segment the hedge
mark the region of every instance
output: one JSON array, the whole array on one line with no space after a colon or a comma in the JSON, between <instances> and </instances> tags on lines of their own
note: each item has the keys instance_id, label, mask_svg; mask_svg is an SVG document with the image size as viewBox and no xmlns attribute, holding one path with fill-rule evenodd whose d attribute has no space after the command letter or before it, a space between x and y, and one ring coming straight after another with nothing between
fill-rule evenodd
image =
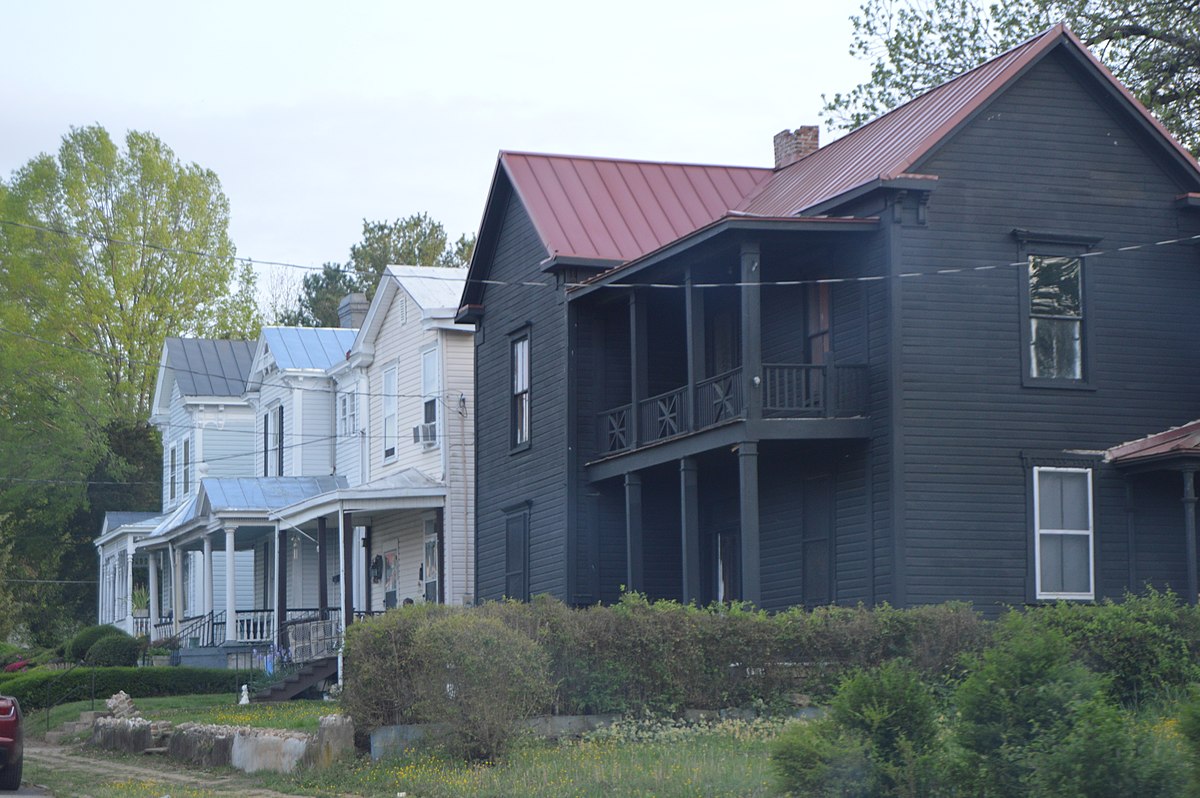
<instances>
[{"instance_id":1,"label":"hedge","mask_svg":"<svg viewBox=\"0 0 1200 798\"><path fill-rule=\"evenodd\" d=\"M122 690L134 698L228 692L232 699L252 674L242 671L181 667L124 668L120 667L78 667L70 671L40 670L26 673L3 683L3 693L17 698L26 712L63 702L91 698L94 678L94 698L103 700Z\"/></svg>"},{"instance_id":2,"label":"hedge","mask_svg":"<svg viewBox=\"0 0 1200 798\"><path fill-rule=\"evenodd\" d=\"M64 647L64 658L70 662L79 662L83 660L93 645L102 638L110 636L130 637L127 633L117 627L105 624L85 628L75 635Z\"/></svg>"}]
</instances>

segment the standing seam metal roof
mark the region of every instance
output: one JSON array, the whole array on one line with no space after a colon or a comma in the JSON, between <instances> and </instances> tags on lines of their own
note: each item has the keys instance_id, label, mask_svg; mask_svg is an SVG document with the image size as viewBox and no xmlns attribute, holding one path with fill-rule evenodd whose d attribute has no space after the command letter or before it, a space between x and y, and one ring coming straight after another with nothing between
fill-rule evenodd
<instances>
[{"instance_id":1,"label":"standing seam metal roof","mask_svg":"<svg viewBox=\"0 0 1200 798\"><path fill-rule=\"evenodd\" d=\"M403 286L405 290L424 311L448 310L453 311L457 310L459 297L461 296L467 273L466 267L449 268L445 267L392 265L387 267L387 272Z\"/></svg>"},{"instance_id":2,"label":"standing seam metal roof","mask_svg":"<svg viewBox=\"0 0 1200 798\"><path fill-rule=\"evenodd\" d=\"M186 338L171 337L166 339L167 364L172 370L182 396L239 396L243 393L253 360L255 345L254 341Z\"/></svg>"},{"instance_id":3,"label":"standing seam metal roof","mask_svg":"<svg viewBox=\"0 0 1200 798\"><path fill-rule=\"evenodd\" d=\"M334 364L345 359L357 333L355 329L339 328L267 327L261 332L279 369L312 369L325 370Z\"/></svg>"}]
</instances>

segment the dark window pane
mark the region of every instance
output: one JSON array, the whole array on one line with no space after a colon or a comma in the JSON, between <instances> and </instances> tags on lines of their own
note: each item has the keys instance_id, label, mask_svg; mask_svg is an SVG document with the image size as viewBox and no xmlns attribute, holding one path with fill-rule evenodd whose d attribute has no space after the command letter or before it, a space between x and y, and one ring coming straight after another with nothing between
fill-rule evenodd
<instances>
[{"instance_id":1,"label":"dark window pane","mask_svg":"<svg viewBox=\"0 0 1200 798\"><path fill-rule=\"evenodd\" d=\"M1039 471L1038 475L1039 529L1062 529L1063 510L1062 503L1062 480L1063 474L1059 472Z\"/></svg>"},{"instance_id":2,"label":"dark window pane","mask_svg":"<svg viewBox=\"0 0 1200 798\"><path fill-rule=\"evenodd\" d=\"M1089 555L1089 544L1088 537L1083 535L1063 535L1062 540L1062 577L1063 591L1070 593L1089 593L1091 589Z\"/></svg>"},{"instance_id":3,"label":"dark window pane","mask_svg":"<svg viewBox=\"0 0 1200 798\"><path fill-rule=\"evenodd\" d=\"M1062 566L1062 535L1042 535L1040 545L1041 593L1063 593Z\"/></svg>"},{"instance_id":4,"label":"dark window pane","mask_svg":"<svg viewBox=\"0 0 1200 798\"><path fill-rule=\"evenodd\" d=\"M1033 256L1030 260L1030 287L1031 311L1032 315L1055 316L1071 316L1078 317L1082 315L1081 296L1080 267L1081 261L1077 258L1049 258Z\"/></svg>"},{"instance_id":5,"label":"dark window pane","mask_svg":"<svg viewBox=\"0 0 1200 798\"><path fill-rule=\"evenodd\" d=\"M1081 355L1080 322L1075 320L1039 318L1033 317L1031 321L1031 348L1032 376L1053 378L1074 379L1081 379Z\"/></svg>"}]
</instances>

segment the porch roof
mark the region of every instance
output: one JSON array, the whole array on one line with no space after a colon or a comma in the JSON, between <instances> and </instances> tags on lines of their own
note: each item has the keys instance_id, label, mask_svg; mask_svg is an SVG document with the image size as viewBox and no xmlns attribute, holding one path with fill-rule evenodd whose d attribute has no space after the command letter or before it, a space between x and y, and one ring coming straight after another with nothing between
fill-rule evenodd
<instances>
[{"instance_id":1,"label":"porch roof","mask_svg":"<svg viewBox=\"0 0 1200 798\"><path fill-rule=\"evenodd\" d=\"M1200 460L1200 420L1195 420L1183 425L1115 446L1105 452L1105 461L1120 466L1142 465L1149 463L1167 463L1167 461L1189 461Z\"/></svg>"},{"instance_id":2,"label":"porch roof","mask_svg":"<svg viewBox=\"0 0 1200 798\"><path fill-rule=\"evenodd\" d=\"M281 508L269 515L272 520L280 520L292 525L298 525L342 511L355 512L373 512L397 510L438 508L444 506L447 489L446 484L434 479L418 469L408 468L357 486L343 486L320 494L309 496Z\"/></svg>"},{"instance_id":3,"label":"porch roof","mask_svg":"<svg viewBox=\"0 0 1200 798\"><path fill-rule=\"evenodd\" d=\"M160 513L148 512L121 512L106 512L99 535L93 544L97 546L101 546L117 538L127 534L137 534L146 535L153 531L164 517Z\"/></svg>"}]
</instances>

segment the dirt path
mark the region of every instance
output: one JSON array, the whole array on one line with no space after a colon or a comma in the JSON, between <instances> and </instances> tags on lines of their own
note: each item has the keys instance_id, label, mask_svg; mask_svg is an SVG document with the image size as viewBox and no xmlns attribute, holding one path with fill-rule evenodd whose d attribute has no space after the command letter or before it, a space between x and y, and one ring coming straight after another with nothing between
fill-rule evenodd
<instances>
[{"instance_id":1,"label":"dirt path","mask_svg":"<svg viewBox=\"0 0 1200 798\"><path fill-rule=\"evenodd\" d=\"M106 759L104 752L79 746L60 746L26 742L25 760L55 771L67 770L105 780L147 780L210 792L217 795L237 795L249 798L292 798L289 794L281 793L256 786L252 781L239 775L186 769L178 763L163 757L147 757L143 760L127 757Z\"/></svg>"}]
</instances>

